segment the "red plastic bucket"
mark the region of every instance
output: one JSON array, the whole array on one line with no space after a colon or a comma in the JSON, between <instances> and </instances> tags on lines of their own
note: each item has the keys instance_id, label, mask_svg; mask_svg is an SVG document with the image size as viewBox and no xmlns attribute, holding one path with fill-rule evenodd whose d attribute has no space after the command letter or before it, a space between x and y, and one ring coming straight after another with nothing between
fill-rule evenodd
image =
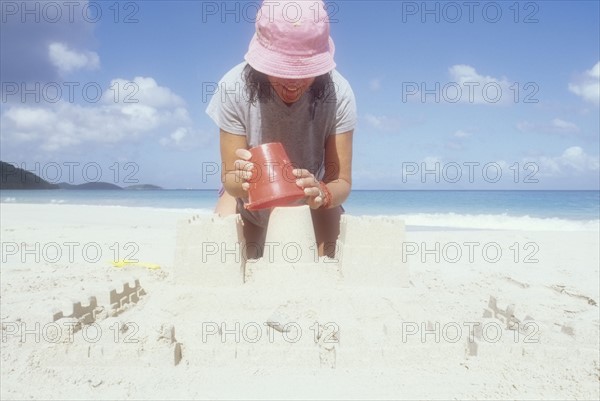
<instances>
[{"instance_id":1,"label":"red plastic bucket","mask_svg":"<svg viewBox=\"0 0 600 401\"><path fill-rule=\"evenodd\" d=\"M250 186L248 190L249 203L244 207L249 210L255 210L276 207L287 206L305 197L304 191L296 185L296 178L292 173L294 167L291 163L287 154L282 144L278 142L273 142L260 145L249 149L252 155L250 159L254 166L252 170L252 178L249 180Z\"/></svg>"}]
</instances>

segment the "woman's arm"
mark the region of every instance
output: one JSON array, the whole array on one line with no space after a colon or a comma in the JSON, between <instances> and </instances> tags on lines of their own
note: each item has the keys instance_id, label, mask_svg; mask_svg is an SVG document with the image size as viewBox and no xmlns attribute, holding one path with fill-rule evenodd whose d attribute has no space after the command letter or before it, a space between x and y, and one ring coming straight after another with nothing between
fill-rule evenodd
<instances>
[{"instance_id":1,"label":"woman's arm","mask_svg":"<svg viewBox=\"0 0 600 401\"><path fill-rule=\"evenodd\" d=\"M221 172L221 178L225 191L232 196L236 198L247 197L247 192L242 188L242 184L250 177L250 170L251 164L243 159L249 159L250 154L247 150L247 141L246 136L232 134L221 129L220 134Z\"/></svg>"},{"instance_id":2,"label":"woman's arm","mask_svg":"<svg viewBox=\"0 0 600 401\"><path fill-rule=\"evenodd\" d=\"M325 153L325 174L323 180L327 187L331 195L331 202L328 207L333 207L341 205L348 197L350 193L352 184L352 145L353 131L349 131L344 133L330 136L326 142Z\"/></svg>"},{"instance_id":3,"label":"woman's arm","mask_svg":"<svg viewBox=\"0 0 600 401\"><path fill-rule=\"evenodd\" d=\"M329 208L341 205L346 200L350 193L352 181L351 177L352 173L351 169L352 165L352 141L353 131L349 131L344 133L330 136L327 141L325 147L325 173L323 180L331 196L330 203L326 206ZM294 174L298 177L297 184L304 189L308 205L314 209L321 207L325 200L322 195L322 190L319 183L311 172L305 169L295 169Z\"/></svg>"}]
</instances>

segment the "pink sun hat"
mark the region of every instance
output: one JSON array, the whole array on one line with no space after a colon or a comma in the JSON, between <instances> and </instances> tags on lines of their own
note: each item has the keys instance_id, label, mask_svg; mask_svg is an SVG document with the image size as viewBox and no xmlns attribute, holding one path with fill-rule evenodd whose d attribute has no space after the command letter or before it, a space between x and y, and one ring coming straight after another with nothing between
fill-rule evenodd
<instances>
[{"instance_id":1,"label":"pink sun hat","mask_svg":"<svg viewBox=\"0 0 600 401\"><path fill-rule=\"evenodd\" d=\"M301 79L319 76L332 71L336 65L334 61L334 45L330 35L330 26L327 12L321 0L273 1L265 0L257 14L255 26L256 31L250 43L245 59L255 70L274 77L293 79Z\"/></svg>"}]
</instances>

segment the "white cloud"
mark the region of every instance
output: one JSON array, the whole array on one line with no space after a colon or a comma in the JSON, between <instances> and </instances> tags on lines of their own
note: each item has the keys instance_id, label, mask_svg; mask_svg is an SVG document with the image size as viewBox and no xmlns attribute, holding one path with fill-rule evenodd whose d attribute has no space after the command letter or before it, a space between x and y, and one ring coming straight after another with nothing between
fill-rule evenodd
<instances>
[{"instance_id":1,"label":"white cloud","mask_svg":"<svg viewBox=\"0 0 600 401\"><path fill-rule=\"evenodd\" d=\"M589 155L579 146L573 146L564 150L562 154L558 156L542 156L535 158L529 158L523 162L532 162L537 164L539 168L539 174L542 176L562 176L569 175L573 173L598 172L600 167L600 162L598 157Z\"/></svg>"},{"instance_id":2,"label":"white cloud","mask_svg":"<svg viewBox=\"0 0 600 401\"><path fill-rule=\"evenodd\" d=\"M401 122L399 118L390 117L383 115L377 115L367 113L364 118L369 125L374 128L381 131L394 131L399 129L401 125Z\"/></svg>"},{"instance_id":3,"label":"white cloud","mask_svg":"<svg viewBox=\"0 0 600 401\"><path fill-rule=\"evenodd\" d=\"M97 53L88 51L82 52L78 52L68 48L66 44L58 42L53 42L48 47L48 53L51 63L58 69L59 73L64 74L77 70L85 68L85 69L94 70L99 68L100 64L100 60Z\"/></svg>"},{"instance_id":4,"label":"white cloud","mask_svg":"<svg viewBox=\"0 0 600 401\"><path fill-rule=\"evenodd\" d=\"M538 183L535 189L542 189L541 186L560 188L568 187L570 184L586 188L597 185L600 164L598 155L589 155L580 146L571 146L562 151L557 155L539 155L535 157L525 157L517 159L486 159L478 156L474 158L450 158L450 152L444 157L433 155L410 161L404 157L400 167L400 174L393 172L388 174L387 182L397 182L400 175L402 184L411 187L423 186L437 189L446 188L462 189L467 188L487 188L494 187L499 189L517 187L525 188L522 184ZM382 178L379 182L386 182Z\"/></svg>"},{"instance_id":5,"label":"white cloud","mask_svg":"<svg viewBox=\"0 0 600 401\"><path fill-rule=\"evenodd\" d=\"M175 131L171 132L169 136L161 138L159 142L162 146L169 146L178 147L188 135L188 129L184 127L178 127Z\"/></svg>"},{"instance_id":6,"label":"white cloud","mask_svg":"<svg viewBox=\"0 0 600 401\"><path fill-rule=\"evenodd\" d=\"M439 157L435 156L428 156L423 159L422 164L424 170L428 170L429 171L437 169L435 168L439 169L439 167L442 163L442 161Z\"/></svg>"},{"instance_id":7,"label":"white cloud","mask_svg":"<svg viewBox=\"0 0 600 401\"><path fill-rule=\"evenodd\" d=\"M456 130L458 131L454 132L453 136L457 138L466 138L471 136L472 134L468 132L461 130Z\"/></svg>"},{"instance_id":8,"label":"white cloud","mask_svg":"<svg viewBox=\"0 0 600 401\"><path fill-rule=\"evenodd\" d=\"M475 68L469 65L461 64L449 67L449 74L453 81L442 85L441 94L445 101L479 104L494 104L505 103L511 100L513 95L510 89L510 83L504 78L500 79L495 77L482 75L477 72Z\"/></svg>"},{"instance_id":9,"label":"white cloud","mask_svg":"<svg viewBox=\"0 0 600 401\"><path fill-rule=\"evenodd\" d=\"M180 144L185 137L187 136L188 132L189 131L185 128L180 127L170 135L171 139L173 140L175 144Z\"/></svg>"},{"instance_id":10,"label":"white cloud","mask_svg":"<svg viewBox=\"0 0 600 401\"><path fill-rule=\"evenodd\" d=\"M590 70L586 71L578 78L576 82L570 83L568 87L571 92L581 97L585 100L596 104L600 104L600 60Z\"/></svg>"},{"instance_id":11,"label":"white cloud","mask_svg":"<svg viewBox=\"0 0 600 401\"><path fill-rule=\"evenodd\" d=\"M521 166L521 172L527 173L536 172L531 176L550 177L572 177L598 173L600 169L600 160L598 156L589 155L580 146L571 146L557 156L544 155L536 157L527 157L520 160L519 164L515 164L515 160L509 161L500 159L487 161L477 160L478 165L472 166L476 178L481 176L482 170L485 165L489 165L491 173L496 169L500 171L505 180L510 180L514 179L515 166ZM437 156L426 156L418 163L413 163L405 168L404 174L409 175L413 174L415 169L421 176L427 171L438 171L443 175L445 169L452 169L458 164L466 178L470 174L467 161L451 160L446 160ZM529 166L531 162L536 166ZM527 164L529 167L524 168Z\"/></svg>"},{"instance_id":12,"label":"white cloud","mask_svg":"<svg viewBox=\"0 0 600 401\"><path fill-rule=\"evenodd\" d=\"M574 123L566 121L561 119L556 118L552 120L551 125L553 128L559 131L567 133L579 132L579 127Z\"/></svg>"},{"instance_id":13,"label":"white cloud","mask_svg":"<svg viewBox=\"0 0 600 401\"><path fill-rule=\"evenodd\" d=\"M166 87L159 86L153 78L149 77L141 77L137 76L131 82L125 79L119 78L111 80L110 90L104 91L102 101L105 103L117 103L121 102L131 104L138 104L138 103L157 108L177 106L183 106L185 103L183 99Z\"/></svg>"},{"instance_id":14,"label":"white cloud","mask_svg":"<svg viewBox=\"0 0 600 401\"><path fill-rule=\"evenodd\" d=\"M46 126L56 124L56 116L52 111L39 108L30 108L22 107L20 108L10 108L5 115L10 120L14 121L16 129L20 131L32 131L44 128Z\"/></svg>"},{"instance_id":15,"label":"white cloud","mask_svg":"<svg viewBox=\"0 0 600 401\"><path fill-rule=\"evenodd\" d=\"M211 137L207 135L203 135L189 127L178 127L169 134L169 135L160 139L159 142L162 146L179 150L187 151L197 149L205 145L209 142Z\"/></svg>"},{"instance_id":16,"label":"white cloud","mask_svg":"<svg viewBox=\"0 0 600 401\"><path fill-rule=\"evenodd\" d=\"M518 122L516 126L519 131L526 133L536 133L568 135L576 134L580 132L580 128L575 123L557 118L555 118L547 123L534 123L526 121Z\"/></svg>"},{"instance_id":17,"label":"white cloud","mask_svg":"<svg viewBox=\"0 0 600 401\"><path fill-rule=\"evenodd\" d=\"M448 141L444 144L445 148L453 151L464 150L465 139L473 135L471 133L463 130L456 130L451 136L453 140Z\"/></svg>"},{"instance_id":18,"label":"white cloud","mask_svg":"<svg viewBox=\"0 0 600 401\"><path fill-rule=\"evenodd\" d=\"M381 90L381 80L378 78L373 78L369 83L369 89L372 91L378 91L380 88Z\"/></svg>"},{"instance_id":19,"label":"white cloud","mask_svg":"<svg viewBox=\"0 0 600 401\"><path fill-rule=\"evenodd\" d=\"M455 142L449 141L451 142L446 142L444 146L448 149L451 150L460 150L464 149L464 147L461 143Z\"/></svg>"},{"instance_id":20,"label":"white cloud","mask_svg":"<svg viewBox=\"0 0 600 401\"><path fill-rule=\"evenodd\" d=\"M103 91L102 102L83 105L62 101L44 107L40 106L15 105L9 108L0 116L0 121L3 128L0 134L3 142L26 142L38 147L43 151L50 152L81 145L114 144L127 141L136 141L143 137L154 137L161 131L183 129L172 136L170 140L182 142L191 128L191 120L183 100L168 88L159 86L153 78L136 77L131 83L138 91L127 100L114 98L115 93L108 88ZM113 80L112 83L124 81Z\"/></svg>"},{"instance_id":21,"label":"white cloud","mask_svg":"<svg viewBox=\"0 0 600 401\"><path fill-rule=\"evenodd\" d=\"M379 117L371 114L367 114L366 113L365 118L368 123L375 128L381 128L383 124L383 119L386 117L381 116Z\"/></svg>"}]
</instances>

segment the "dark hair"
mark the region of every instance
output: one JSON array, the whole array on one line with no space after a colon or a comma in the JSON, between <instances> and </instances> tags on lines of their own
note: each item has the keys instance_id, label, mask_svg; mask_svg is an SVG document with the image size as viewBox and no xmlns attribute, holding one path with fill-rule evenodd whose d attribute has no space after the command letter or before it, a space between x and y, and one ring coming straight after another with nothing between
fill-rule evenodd
<instances>
[{"instance_id":1,"label":"dark hair","mask_svg":"<svg viewBox=\"0 0 600 401\"><path fill-rule=\"evenodd\" d=\"M273 100L273 88L268 79L267 75L256 70L248 64L244 68L243 74L245 79L247 95L250 103L253 104L257 101L269 101ZM309 90L311 97L311 103L313 103L324 98L327 93L327 88L331 86L332 84L330 73L327 73L316 77Z\"/></svg>"}]
</instances>

